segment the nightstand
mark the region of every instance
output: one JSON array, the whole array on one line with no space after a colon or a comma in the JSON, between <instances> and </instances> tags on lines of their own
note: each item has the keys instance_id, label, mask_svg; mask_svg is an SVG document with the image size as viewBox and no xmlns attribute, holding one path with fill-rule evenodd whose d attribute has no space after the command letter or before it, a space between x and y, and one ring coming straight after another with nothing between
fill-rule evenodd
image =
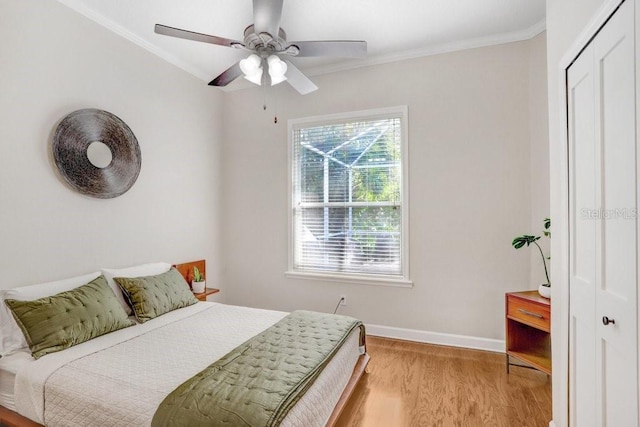
<instances>
[{"instance_id":1,"label":"nightstand","mask_svg":"<svg viewBox=\"0 0 640 427\"><path fill-rule=\"evenodd\" d=\"M205 288L205 292L199 293L194 293L194 295L198 300L202 301L206 301L208 296L219 292L220 290L216 288Z\"/></svg>"},{"instance_id":2,"label":"nightstand","mask_svg":"<svg viewBox=\"0 0 640 427\"><path fill-rule=\"evenodd\" d=\"M511 363L510 357L514 357L547 374L551 374L550 306L550 299L541 297L537 291L510 292L505 295L506 309L506 366L508 374L510 365L520 366Z\"/></svg>"}]
</instances>

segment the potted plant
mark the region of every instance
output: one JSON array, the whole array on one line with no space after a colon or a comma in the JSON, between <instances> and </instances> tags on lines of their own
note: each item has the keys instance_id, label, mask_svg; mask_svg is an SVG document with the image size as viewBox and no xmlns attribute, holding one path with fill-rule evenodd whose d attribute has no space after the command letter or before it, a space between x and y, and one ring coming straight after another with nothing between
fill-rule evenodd
<instances>
[{"instance_id":1,"label":"potted plant","mask_svg":"<svg viewBox=\"0 0 640 427\"><path fill-rule=\"evenodd\" d=\"M198 267L194 266L193 269L193 279L191 284L192 286L192 291L195 293L201 293L205 292L206 287L206 283L205 280Z\"/></svg>"},{"instance_id":2,"label":"potted plant","mask_svg":"<svg viewBox=\"0 0 640 427\"><path fill-rule=\"evenodd\" d=\"M550 259L545 256L540 246L537 242L541 237L539 236L527 235L523 235L513 238L512 245L515 249L519 249L526 245L528 248L532 243L536 245L542 258L546 279L546 283L541 284L538 289L540 295L546 298L550 298L551 294L550 287L551 285L546 264L546 259ZM543 234L547 237L551 238L550 225L550 218L544 218L544 227Z\"/></svg>"}]
</instances>

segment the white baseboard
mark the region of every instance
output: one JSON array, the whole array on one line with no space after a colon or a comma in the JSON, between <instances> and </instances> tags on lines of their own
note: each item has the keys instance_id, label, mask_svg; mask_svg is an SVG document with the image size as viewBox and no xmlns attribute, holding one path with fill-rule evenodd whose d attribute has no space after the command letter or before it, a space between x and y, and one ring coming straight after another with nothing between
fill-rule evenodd
<instances>
[{"instance_id":1,"label":"white baseboard","mask_svg":"<svg viewBox=\"0 0 640 427\"><path fill-rule=\"evenodd\" d=\"M554 421L552 419L549 423L549 427L556 427L556 425Z\"/></svg>"},{"instance_id":2,"label":"white baseboard","mask_svg":"<svg viewBox=\"0 0 640 427\"><path fill-rule=\"evenodd\" d=\"M478 337L466 336L426 331L393 327L368 324L366 326L367 335L377 336L426 343L441 345L474 349L505 353L505 344L504 340L491 339Z\"/></svg>"}]
</instances>

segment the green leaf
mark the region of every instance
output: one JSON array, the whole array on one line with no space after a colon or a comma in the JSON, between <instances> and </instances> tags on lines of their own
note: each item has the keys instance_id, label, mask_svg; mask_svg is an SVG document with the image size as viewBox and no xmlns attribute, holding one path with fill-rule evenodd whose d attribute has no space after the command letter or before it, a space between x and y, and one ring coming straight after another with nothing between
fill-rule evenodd
<instances>
[{"instance_id":1,"label":"green leaf","mask_svg":"<svg viewBox=\"0 0 640 427\"><path fill-rule=\"evenodd\" d=\"M522 247L526 244L528 246L536 241L540 239L540 236L527 235L523 235L515 238L512 242L513 248L518 249Z\"/></svg>"},{"instance_id":2,"label":"green leaf","mask_svg":"<svg viewBox=\"0 0 640 427\"><path fill-rule=\"evenodd\" d=\"M194 266L193 271L193 281L197 282L201 282L202 280L202 275L198 268L199 267Z\"/></svg>"},{"instance_id":3,"label":"green leaf","mask_svg":"<svg viewBox=\"0 0 640 427\"><path fill-rule=\"evenodd\" d=\"M519 241L517 242L515 241L511 243L513 245L515 249L519 249L523 247L525 243L524 241Z\"/></svg>"}]
</instances>

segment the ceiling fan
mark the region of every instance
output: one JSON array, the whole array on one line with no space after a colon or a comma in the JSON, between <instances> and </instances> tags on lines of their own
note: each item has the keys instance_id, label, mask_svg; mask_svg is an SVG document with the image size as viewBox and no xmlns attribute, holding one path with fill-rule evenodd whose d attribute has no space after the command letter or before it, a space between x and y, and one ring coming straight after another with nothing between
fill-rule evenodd
<instances>
[{"instance_id":1,"label":"ceiling fan","mask_svg":"<svg viewBox=\"0 0 640 427\"><path fill-rule=\"evenodd\" d=\"M285 80L302 95L315 91L318 87L290 61L280 57L345 57L360 58L367 55L367 41L287 41L285 32L280 26L283 4L283 0L253 0L253 13L254 23L245 29L243 41L234 40L171 27L159 24L155 24L155 33L180 38L240 49L252 52L248 57L237 62L211 81L210 86L225 86L244 74L246 79L258 85L275 85Z\"/></svg>"}]
</instances>

